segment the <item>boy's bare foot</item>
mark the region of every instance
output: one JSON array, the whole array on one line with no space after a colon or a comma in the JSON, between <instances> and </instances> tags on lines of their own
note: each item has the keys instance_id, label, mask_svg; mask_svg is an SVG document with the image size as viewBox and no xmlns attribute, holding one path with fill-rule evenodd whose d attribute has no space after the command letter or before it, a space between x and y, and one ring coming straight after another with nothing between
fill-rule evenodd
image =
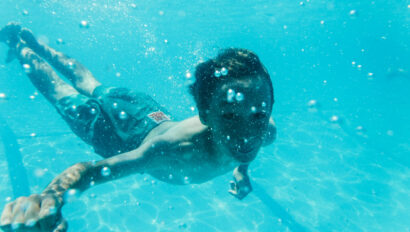
<instances>
[{"instance_id":1,"label":"boy's bare foot","mask_svg":"<svg viewBox=\"0 0 410 232\"><path fill-rule=\"evenodd\" d=\"M10 22L4 27L0 30L0 42L2 42L6 43L9 47L10 48L7 55L6 62L8 63L12 61L16 56L17 47L18 45L21 41L20 37L20 33L22 29L20 24L15 22Z\"/></svg>"},{"instance_id":2,"label":"boy's bare foot","mask_svg":"<svg viewBox=\"0 0 410 232\"><path fill-rule=\"evenodd\" d=\"M19 41L19 34L21 30L21 25L15 22L10 22L4 27L0 30L0 42L4 42L5 43L12 48L16 46Z\"/></svg>"}]
</instances>

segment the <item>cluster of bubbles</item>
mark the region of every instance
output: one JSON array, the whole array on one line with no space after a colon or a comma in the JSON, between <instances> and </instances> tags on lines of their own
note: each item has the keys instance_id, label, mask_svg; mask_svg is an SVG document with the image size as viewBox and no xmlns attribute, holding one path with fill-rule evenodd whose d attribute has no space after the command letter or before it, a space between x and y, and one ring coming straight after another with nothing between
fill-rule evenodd
<instances>
[{"instance_id":1,"label":"cluster of bubbles","mask_svg":"<svg viewBox=\"0 0 410 232\"><path fill-rule=\"evenodd\" d=\"M217 70L214 72L214 76L218 78L218 77L225 76L228 74L228 68L227 70L224 66L223 68L220 69L222 70Z\"/></svg>"},{"instance_id":2,"label":"cluster of bubbles","mask_svg":"<svg viewBox=\"0 0 410 232\"><path fill-rule=\"evenodd\" d=\"M244 95L240 92L236 92L235 90L231 89L230 88L227 92L227 101L230 103L235 101L240 102L244 100Z\"/></svg>"},{"instance_id":3,"label":"cluster of bubbles","mask_svg":"<svg viewBox=\"0 0 410 232\"><path fill-rule=\"evenodd\" d=\"M352 66L357 68L360 72L361 69L362 71L363 65L359 64L356 63L358 62L352 61ZM367 75L368 79L371 80L374 78L374 73L372 72L368 72ZM363 52L363 49L362 50Z\"/></svg>"}]
</instances>

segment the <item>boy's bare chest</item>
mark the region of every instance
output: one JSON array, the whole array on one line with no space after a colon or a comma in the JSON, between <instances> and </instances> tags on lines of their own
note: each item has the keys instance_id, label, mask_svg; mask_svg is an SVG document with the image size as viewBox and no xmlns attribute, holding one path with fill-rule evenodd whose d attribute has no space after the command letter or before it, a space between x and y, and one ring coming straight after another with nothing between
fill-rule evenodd
<instances>
[{"instance_id":1,"label":"boy's bare chest","mask_svg":"<svg viewBox=\"0 0 410 232\"><path fill-rule=\"evenodd\" d=\"M202 148L191 145L183 145L176 149L160 155L155 161L154 168L149 172L152 176L165 182L176 184L190 184L192 183L197 184L202 183L224 174L234 169L235 168L235 164L227 159L224 154L211 154Z\"/></svg>"}]
</instances>

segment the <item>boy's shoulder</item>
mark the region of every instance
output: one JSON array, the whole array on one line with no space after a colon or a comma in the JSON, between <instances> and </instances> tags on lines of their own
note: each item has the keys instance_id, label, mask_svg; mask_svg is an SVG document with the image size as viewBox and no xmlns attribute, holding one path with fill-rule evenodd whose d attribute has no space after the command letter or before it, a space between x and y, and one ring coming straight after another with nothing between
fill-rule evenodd
<instances>
[{"instance_id":1,"label":"boy's shoulder","mask_svg":"<svg viewBox=\"0 0 410 232\"><path fill-rule=\"evenodd\" d=\"M177 142L175 143L184 142L188 142L193 141L200 138L205 135L208 130L208 127L202 124L198 116L196 116L177 122L170 122L174 124L172 125L165 131L160 135L162 138L167 140L170 142Z\"/></svg>"}]
</instances>

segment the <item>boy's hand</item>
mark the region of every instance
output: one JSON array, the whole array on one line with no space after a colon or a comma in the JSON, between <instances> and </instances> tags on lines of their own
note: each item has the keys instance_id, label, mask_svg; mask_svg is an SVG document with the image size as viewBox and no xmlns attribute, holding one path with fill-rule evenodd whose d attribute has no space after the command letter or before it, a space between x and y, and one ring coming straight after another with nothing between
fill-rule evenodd
<instances>
[{"instance_id":1,"label":"boy's hand","mask_svg":"<svg viewBox=\"0 0 410 232\"><path fill-rule=\"evenodd\" d=\"M5 207L2 214L0 226L3 231L18 231L53 232L63 232L67 230L67 222L61 217L62 198L56 196L52 194L38 195L39 194L34 194L28 197L21 197L12 202L8 203Z\"/></svg>"},{"instance_id":2,"label":"boy's hand","mask_svg":"<svg viewBox=\"0 0 410 232\"><path fill-rule=\"evenodd\" d=\"M242 173L240 172L238 166L234 171L233 173L234 177L234 181L230 181L230 188L229 193L237 198L241 200L246 196L252 191L252 187L248 176L246 173Z\"/></svg>"}]
</instances>

